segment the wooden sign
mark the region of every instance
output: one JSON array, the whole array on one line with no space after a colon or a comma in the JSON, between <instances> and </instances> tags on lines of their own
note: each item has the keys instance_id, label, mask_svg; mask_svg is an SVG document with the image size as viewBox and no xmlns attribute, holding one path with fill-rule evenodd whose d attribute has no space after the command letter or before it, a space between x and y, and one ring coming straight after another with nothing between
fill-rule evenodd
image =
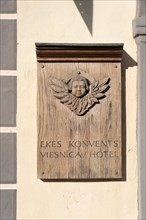
<instances>
[{"instance_id":1,"label":"wooden sign","mask_svg":"<svg viewBox=\"0 0 146 220\"><path fill-rule=\"evenodd\" d=\"M69 180L106 179L122 179L122 123L121 68L121 60L123 44L99 45L96 44L86 45L41 44L37 43L36 48L38 67L38 100L37 104L38 124L38 159L37 163L38 171L38 178L46 180L60 180L65 179Z\"/></svg>"}]
</instances>

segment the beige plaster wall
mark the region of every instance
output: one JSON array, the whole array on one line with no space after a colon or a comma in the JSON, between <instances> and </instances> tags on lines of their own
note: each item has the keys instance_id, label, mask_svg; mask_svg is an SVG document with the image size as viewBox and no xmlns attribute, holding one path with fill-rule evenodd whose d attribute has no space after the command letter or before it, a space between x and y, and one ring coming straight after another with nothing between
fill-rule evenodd
<instances>
[{"instance_id":1,"label":"beige plaster wall","mask_svg":"<svg viewBox=\"0 0 146 220\"><path fill-rule=\"evenodd\" d=\"M133 220L137 219L138 214L137 207L137 160L136 137L136 77L137 67L131 67L126 70L126 102L127 124L127 180L124 182L105 182L65 183L61 182L57 183L45 183L37 178L37 143L36 120L37 70L37 66L35 50L35 42L54 42L101 43L124 43L124 50L134 59L136 59L136 46L132 36L132 20L135 15L135 9L136 5L135 1L94 1L93 26L93 37L89 32L74 3L72 0L59 1L30 1L22 0L18 2L18 93L17 126L18 130L17 147L18 180L17 189L17 217L19 220L26 219L30 220L61 219L94 219L98 220L105 219L109 220L113 219L117 220L122 219Z\"/></svg>"}]
</instances>

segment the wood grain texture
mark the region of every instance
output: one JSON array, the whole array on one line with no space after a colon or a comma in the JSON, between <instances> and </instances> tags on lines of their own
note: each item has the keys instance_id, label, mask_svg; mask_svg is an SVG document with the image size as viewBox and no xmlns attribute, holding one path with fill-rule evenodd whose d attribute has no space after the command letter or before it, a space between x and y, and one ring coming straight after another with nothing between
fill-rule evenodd
<instances>
[{"instance_id":1,"label":"wood grain texture","mask_svg":"<svg viewBox=\"0 0 146 220\"><path fill-rule=\"evenodd\" d=\"M38 108L37 106L38 115L38 178L43 179L103 179L122 178L122 148L121 111L121 63L113 62L45 62L43 63L38 63ZM106 77L110 77L110 88L106 93L106 98L100 100L100 104L96 104L92 109L82 116L75 115L71 110L61 103L53 95L48 83L50 77L55 77L59 79L66 79L75 69L81 69L88 73L92 77L96 79L101 79Z\"/></svg>"}]
</instances>

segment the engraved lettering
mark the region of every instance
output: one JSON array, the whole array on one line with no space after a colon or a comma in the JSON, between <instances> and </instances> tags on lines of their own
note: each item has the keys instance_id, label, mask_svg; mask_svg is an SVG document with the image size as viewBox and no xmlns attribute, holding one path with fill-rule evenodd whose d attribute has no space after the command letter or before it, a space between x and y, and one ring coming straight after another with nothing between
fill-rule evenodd
<instances>
[{"instance_id":1,"label":"engraved lettering","mask_svg":"<svg viewBox=\"0 0 146 220\"><path fill-rule=\"evenodd\" d=\"M61 147L62 145L61 146L61 141L56 141L52 140L54 141L50 141L46 140L48 141L41 141L41 147L45 148L49 148L53 147L51 148L57 147Z\"/></svg>"},{"instance_id":2,"label":"engraved lettering","mask_svg":"<svg viewBox=\"0 0 146 220\"><path fill-rule=\"evenodd\" d=\"M118 140L115 140L114 143L114 147L118 147Z\"/></svg>"},{"instance_id":3,"label":"engraved lettering","mask_svg":"<svg viewBox=\"0 0 146 220\"><path fill-rule=\"evenodd\" d=\"M74 158L74 152L69 152L69 157Z\"/></svg>"},{"instance_id":4,"label":"engraved lettering","mask_svg":"<svg viewBox=\"0 0 146 220\"><path fill-rule=\"evenodd\" d=\"M57 147L61 147L61 141L57 141Z\"/></svg>"},{"instance_id":5,"label":"engraved lettering","mask_svg":"<svg viewBox=\"0 0 146 220\"><path fill-rule=\"evenodd\" d=\"M46 141L46 147L50 147L51 141Z\"/></svg>"},{"instance_id":6,"label":"engraved lettering","mask_svg":"<svg viewBox=\"0 0 146 220\"><path fill-rule=\"evenodd\" d=\"M52 141L52 147L56 147L56 141Z\"/></svg>"},{"instance_id":7,"label":"engraved lettering","mask_svg":"<svg viewBox=\"0 0 146 220\"><path fill-rule=\"evenodd\" d=\"M98 147L101 147L100 142L101 141L96 141L96 145L94 146Z\"/></svg>"},{"instance_id":8,"label":"engraved lettering","mask_svg":"<svg viewBox=\"0 0 146 220\"><path fill-rule=\"evenodd\" d=\"M108 146L107 143L106 143L103 141L101 141L101 146L103 146L107 147Z\"/></svg>"},{"instance_id":9,"label":"engraved lettering","mask_svg":"<svg viewBox=\"0 0 146 220\"><path fill-rule=\"evenodd\" d=\"M89 140L89 146L91 146L91 147L95 145L93 144L97 143L95 141L91 142Z\"/></svg>"},{"instance_id":10,"label":"engraved lettering","mask_svg":"<svg viewBox=\"0 0 146 220\"><path fill-rule=\"evenodd\" d=\"M109 146L111 146L112 140L108 140Z\"/></svg>"},{"instance_id":11,"label":"engraved lettering","mask_svg":"<svg viewBox=\"0 0 146 220\"><path fill-rule=\"evenodd\" d=\"M75 144L76 147L81 147L81 142L80 141L76 141Z\"/></svg>"},{"instance_id":12,"label":"engraved lettering","mask_svg":"<svg viewBox=\"0 0 146 220\"><path fill-rule=\"evenodd\" d=\"M98 153L97 151L97 156L101 158L103 157L103 153L104 152L100 151Z\"/></svg>"},{"instance_id":13,"label":"engraved lettering","mask_svg":"<svg viewBox=\"0 0 146 220\"><path fill-rule=\"evenodd\" d=\"M40 152L41 156L44 158L47 154L47 152L44 153Z\"/></svg>"},{"instance_id":14,"label":"engraved lettering","mask_svg":"<svg viewBox=\"0 0 146 220\"><path fill-rule=\"evenodd\" d=\"M108 151L103 151L105 157L107 158L108 156Z\"/></svg>"},{"instance_id":15,"label":"engraved lettering","mask_svg":"<svg viewBox=\"0 0 146 220\"><path fill-rule=\"evenodd\" d=\"M84 146L88 147L88 141L84 141L82 142Z\"/></svg>"},{"instance_id":16,"label":"engraved lettering","mask_svg":"<svg viewBox=\"0 0 146 220\"><path fill-rule=\"evenodd\" d=\"M69 141L69 147L74 147L74 141Z\"/></svg>"},{"instance_id":17,"label":"engraved lettering","mask_svg":"<svg viewBox=\"0 0 146 220\"><path fill-rule=\"evenodd\" d=\"M50 158L54 158L54 152L50 152L49 154Z\"/></svg>"},{"instance_id":18,"label":"engraved lettering","mask_svg":"<svg viewBox=\"0 0 146 220\"><path fill-rule=\"evenodd\" d=\"M41 147L45 147L45 145L44 141L41 141Z\"/></svg>"},{"instance_id":19,"label":"engraved lettering","mask_svg":"<svg viewBox=\"0 0 146 220\"><path fill-rule=\"evenodd\" d=\"M60 156L64 157L65 158L66 157L66 153L64 152L60 152Z\"/></svg>"},{"instance_id":20,"label":"engraved lettering","mask_svg":"<svg viewBox=\"0 0 146 220\"><path fill-rule=\"evenodd\" d=\"M90 157L96 157L96 152L94 151L92 152L90 152Z\"/></svg>"}]
</instances>

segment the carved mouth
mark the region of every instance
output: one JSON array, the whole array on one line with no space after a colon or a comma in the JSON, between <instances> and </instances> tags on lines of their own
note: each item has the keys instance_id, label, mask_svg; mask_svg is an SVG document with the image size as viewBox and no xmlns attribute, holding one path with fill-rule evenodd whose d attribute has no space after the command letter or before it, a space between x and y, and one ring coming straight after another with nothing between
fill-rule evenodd
<instances>
[{"instance_id":1,"label":"carved mouth","mask_svg":"<svg viewBox=\"0 0 146 220\"><path fill-rule=\"evenodd\" d=\"M81 92L77 92L76 95L77 97L81 97L83 94Z\"/></svg>"}]
</instances>

